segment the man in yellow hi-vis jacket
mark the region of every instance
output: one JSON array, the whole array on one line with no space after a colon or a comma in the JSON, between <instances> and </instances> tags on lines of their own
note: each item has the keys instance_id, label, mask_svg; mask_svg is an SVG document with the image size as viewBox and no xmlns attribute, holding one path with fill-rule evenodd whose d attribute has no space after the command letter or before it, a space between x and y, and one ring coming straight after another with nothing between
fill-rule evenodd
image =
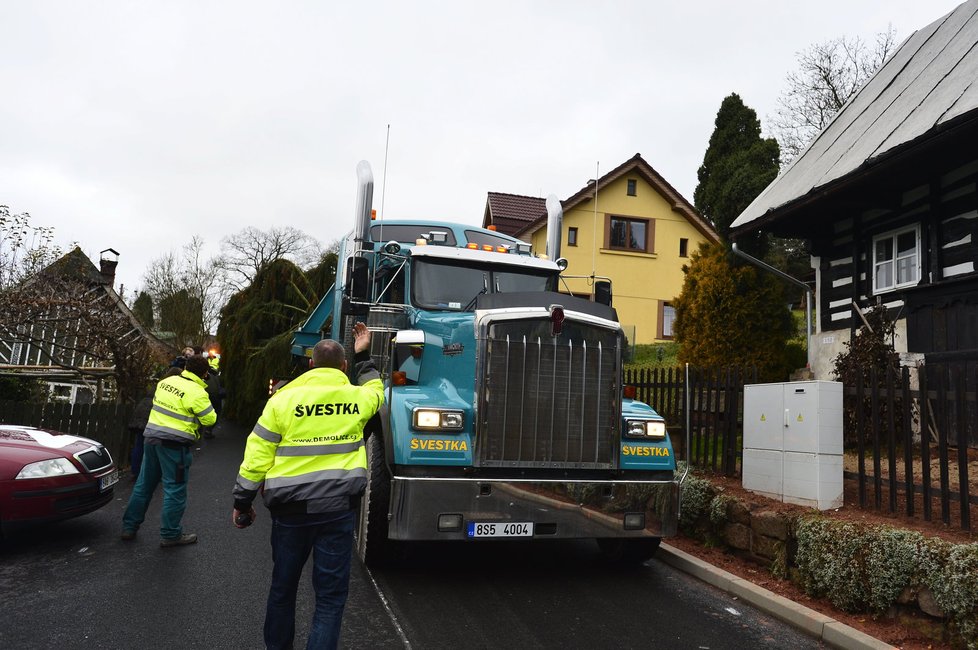
<instances>
[{"instance_id":1,"label":"man in yellow hi-vis jacket","mask_svg":"<svg viewBox=\"0 0 978 650\"><path fill-rule=\"evenodd\" d=\"M185 368L180 374L166 377L157 384L150 415L143 432L144 446L142 465L123 518L122 540L132 540L145 517L146 510L158 484L163 483L163 501L160 532L162 548L196 543L197 534L183 533L181 521L186 505L187 484L192 457L191 448L199 438L198 426L212 426L218 419L206 390L209 367L204 357L197 355L187 358Z\"/></svg>"},{"instance_id":2,"label":"man in yellow hi-vis jacket","mask_svg":"<svg viewBox=\"0 0 978 650\"><path fill-rule=\"evenodd\" d=\"M255 519L253 500L263 483L263 499L273 518L272 531L273 572L264 625L264 641L267 649L292 648L295 628L295 605L298 582L311 550L314 558L313 580L317 601L307 648L336 648L348 590L356 502L367 485L367 462L362 431L368 420L377 412L383 401L383 385L369 354L370 332L362 322L354 326L354 347L358 386L352 385L346 377L347 363L342 345L332 340L321 340L313 349L310 370L277 391L269 400L248 439L234 490L233 523L243 529Z\"/></svg>"}]
</instances>

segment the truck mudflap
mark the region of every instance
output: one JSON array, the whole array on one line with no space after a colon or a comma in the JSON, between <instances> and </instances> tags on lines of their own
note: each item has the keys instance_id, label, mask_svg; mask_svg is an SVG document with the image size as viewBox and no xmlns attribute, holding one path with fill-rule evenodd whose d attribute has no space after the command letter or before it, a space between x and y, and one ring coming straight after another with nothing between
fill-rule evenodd
<instances>
[{"instance_id":1,"label":"truck mudflap","mask_svg":"<svg viewBox=\"0 0 978 650\"><path fill-rule=\"evenodd\" d=\"M509 537L560 539L593 538L658 538L675 536L678 527L680 486L679 480L658 482L604 481L522 482L499 480L396 477L392 479L389 537L396 540L448 540Z\"/></svg>"}]
</instances>

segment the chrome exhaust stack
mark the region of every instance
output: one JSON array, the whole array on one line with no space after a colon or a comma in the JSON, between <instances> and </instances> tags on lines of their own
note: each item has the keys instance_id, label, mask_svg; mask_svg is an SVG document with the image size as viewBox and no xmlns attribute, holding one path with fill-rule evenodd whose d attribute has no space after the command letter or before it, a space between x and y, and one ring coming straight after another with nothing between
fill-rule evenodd
<instances>
[{"instance_id":1,"label":"chrome exhaust stack","mask_svg":"<svg viewBox=\"0 0 978 650\"><path fill-rule=\"evenodd\" d=\"M369 230L371 222L372 200L374 180L370 164L365 160L359 162L357 166L358 190L355 216L354 235L357 250L363 250L369 238Z\"/></svg>"},{"instance_id":2,"label":"chrome exhaust stack","mask_svg":"<svg viewBox=\"0 0 978 650\"><path fill-rule=\"evenodd\" d=\"M560 249L562 222L563 213L561 203L556 195L550 194L546 200L546 204L548 216L547 231L546 254L550 260L556 261L560 256Z\"/></svg>"}]
</instances>

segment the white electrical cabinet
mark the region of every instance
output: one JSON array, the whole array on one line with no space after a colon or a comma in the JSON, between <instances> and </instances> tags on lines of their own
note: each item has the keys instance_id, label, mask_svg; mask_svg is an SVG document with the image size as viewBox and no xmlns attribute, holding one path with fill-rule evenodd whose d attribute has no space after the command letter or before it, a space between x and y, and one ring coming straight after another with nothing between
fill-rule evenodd
<instances>
[{"instance_id":1,"label":"white electrical cabinet","mask_svg":"<svg viewBox=\"0 0 978 650\"><path fill-rule=\"evenodd\" d=\"M742 470L744 488L785 502L815 507L821 510L841 507L843 503L843 422L842 383L828 381L805 381L801 382L745 385L744 408L743 463Z\"/></svg>"}]
</instances>

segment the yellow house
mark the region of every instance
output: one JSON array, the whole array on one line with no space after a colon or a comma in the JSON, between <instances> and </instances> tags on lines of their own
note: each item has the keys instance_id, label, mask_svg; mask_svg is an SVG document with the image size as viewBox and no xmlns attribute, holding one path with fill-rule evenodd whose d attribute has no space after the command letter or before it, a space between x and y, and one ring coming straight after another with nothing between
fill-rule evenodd
<instances>
[{"instance_id":1,"label":"yellow house","mask_svg":"<svg viewBox=\"0 0 978 650\"><path fill-rule=\"evenodd\" d=\"M671 339L675 312L670 303L680 293L684 277L682 268L702 241L716 242L720 239L714 228L695 209L638 154L562 201L563 217L560 256L569 261L566 273L568 287L574 295L593 298L595 282L606 279L612 282L613 303L630 343L647 344ZM482 224L531 242L535 251L546 251L547 224L545 199L490 192Z\"/></svg>"}]
</instances>

